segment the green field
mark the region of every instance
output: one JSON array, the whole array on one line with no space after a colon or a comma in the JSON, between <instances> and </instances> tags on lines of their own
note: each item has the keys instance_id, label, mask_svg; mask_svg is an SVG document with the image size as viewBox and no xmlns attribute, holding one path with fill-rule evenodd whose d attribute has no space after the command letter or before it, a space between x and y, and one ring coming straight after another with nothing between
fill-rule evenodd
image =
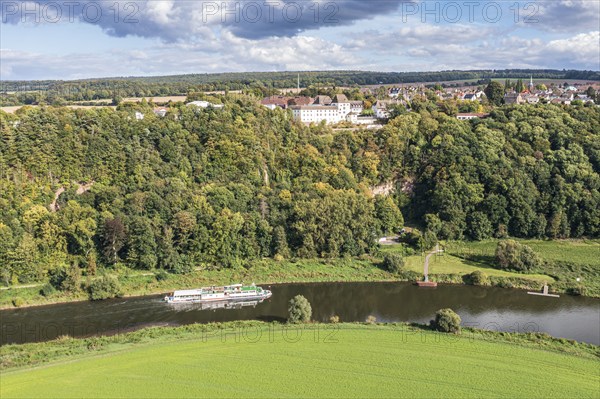
<instances>
[{"instance_id":1,"label":"green field","mask_svg":"<svg viewBox=\"0 0 600 399\"><path fill-rule=\"evenodd\" d=\"M143 336L154 333L158 336L137 344L109 344L97 352L89 348L93 340L28 345L21 349L22 355L42 348L53 357L52 351L71 346L73 354L82 343L87 345L88 353L58 359L37 368L5 370L1 373L0 398L25 397L253 397L487 397L598 398L599 367L597 347L552 341L547 351L540 342L516 340L514 344L485 338L485 333L464 332L460 337L416 329L403 325L362 325L356 324L296 326L287 331L287 340L283 332L286 326L251 322L227 326L201 334L198 327L191 327L195 332L171 334L162 337L159 328L132 333ZM553 346L570 348L571 354L553 351ZM16 349L10 347L2 349L3 360Z\"/></svg>"}]
</instances>

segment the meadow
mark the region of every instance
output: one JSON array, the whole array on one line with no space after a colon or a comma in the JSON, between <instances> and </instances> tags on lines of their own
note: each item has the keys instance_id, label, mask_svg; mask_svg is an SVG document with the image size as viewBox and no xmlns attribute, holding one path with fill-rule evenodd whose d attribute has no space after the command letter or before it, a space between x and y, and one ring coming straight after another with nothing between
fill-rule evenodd
<instances>
[{"instance_id":1,"label":"meadow","mask_svg":"<svg viewBox=\"0 0 600 399\"><path fill-rule=\"evenodd\" d=\"M444 334L400 324L391 325L341 324L292 326L252 322L221 325L147 329L120 336L76 340L67 338L54 342L0 347L1 375L0 398L34 397L61 398L84 397L426 397L483 397L598 398L598 347L545 337L466 331L459 336ZM18 366L41 358L46 364Z\"/></svg>"}]
</instances>

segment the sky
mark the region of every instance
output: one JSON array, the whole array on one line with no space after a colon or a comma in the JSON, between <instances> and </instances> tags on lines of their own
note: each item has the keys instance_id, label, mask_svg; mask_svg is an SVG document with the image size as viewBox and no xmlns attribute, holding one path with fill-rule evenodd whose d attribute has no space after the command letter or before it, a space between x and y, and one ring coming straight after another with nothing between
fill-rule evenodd
<instances>
[{"instance_id":1,"label":"sky","mask_svg":"<svg viewBox=\"0 0 600 399\"><path fill-rule=\"evenodd\" d=\"M0 0L0 80L71 79L126 76L147 76L223 72L326 70L419 71L525 68L600 70L600 0L479 1L475 0L406 1L378 0L245 0L241 1L167 0L94 0L42 1Z\"/></svg>"}]
</instances>

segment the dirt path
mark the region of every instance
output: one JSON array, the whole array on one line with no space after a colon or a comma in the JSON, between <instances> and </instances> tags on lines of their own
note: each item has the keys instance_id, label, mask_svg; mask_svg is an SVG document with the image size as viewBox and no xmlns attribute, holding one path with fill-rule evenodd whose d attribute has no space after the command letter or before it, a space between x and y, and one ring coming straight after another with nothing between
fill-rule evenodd
<instances>
[{"instance_id":1,"label":"dirt path","mask_svg":"<svg viewBox=\"0 0 600 399\"><path fill-rule=\"evenodd\" d=\"M430 257L435 254L443 252L444 251L439 249L439 244L436 244L436 248L427 255L425 259L424 266L424 281L428 281L429 263Z\"/></svg>"}]
</instances>

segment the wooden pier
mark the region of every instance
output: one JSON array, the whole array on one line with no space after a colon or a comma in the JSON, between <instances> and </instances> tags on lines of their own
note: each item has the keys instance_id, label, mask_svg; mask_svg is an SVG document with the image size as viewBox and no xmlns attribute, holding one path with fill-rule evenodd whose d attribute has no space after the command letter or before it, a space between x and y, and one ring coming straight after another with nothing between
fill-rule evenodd
<instances>
[{"instance_id":1,"label":"wooden pier","mask_svg":"<svg viewBox=\"0 0 600 399\"><path fill-rule=\"evenodd\" d=\"M533 295L550 297L559 298L560 296L556 294L550 294L549 292L549 288L547 284L545 284L543 288L542 292L533 292L531 291L527 292L528 294Z\"/></svg>"}]
</instances>

